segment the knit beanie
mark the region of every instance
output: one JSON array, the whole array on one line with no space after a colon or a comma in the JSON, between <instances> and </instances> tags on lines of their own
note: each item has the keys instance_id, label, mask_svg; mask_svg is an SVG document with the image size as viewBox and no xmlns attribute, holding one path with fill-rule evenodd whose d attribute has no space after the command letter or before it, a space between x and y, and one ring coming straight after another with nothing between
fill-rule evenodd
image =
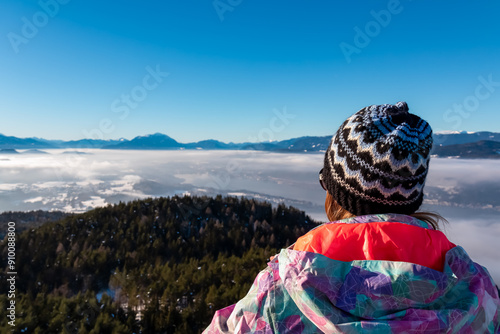
<instances>
[{"instance_id":1,"label":"knit beanie","mask_svg":"<svg viewBox=\"0 0 500 334\"><path fill-rule=\"evenodd\" d=\"M433 139L431 126L424 120L408 112L407 102L399 102L394 105L373 105L362 109L347 119L340 127L332 139L325 155L324 164L320 177L329 192L341 207L355 215L386 213L412 214L419 208L423 200L423 190L428 170Z\"/></svg>"}]
</instances>

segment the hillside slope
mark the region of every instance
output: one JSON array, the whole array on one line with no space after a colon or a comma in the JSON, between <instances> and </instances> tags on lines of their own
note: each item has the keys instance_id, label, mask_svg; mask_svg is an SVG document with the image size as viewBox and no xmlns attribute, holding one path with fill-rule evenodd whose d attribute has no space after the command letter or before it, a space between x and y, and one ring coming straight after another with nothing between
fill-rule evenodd
<instances>
[{"instance_id":1,"label":"hillside slope","mask_svg":"<svg viewBox=\"0 0 500 334\"><path fill-rule=\"evenodd\" d=\"M215 198L201 197L181 197L150 199L100 208L25 231L18 236L16 260L18 311L18 328L26 328L31 333L36 327L43 333L70 331L67 326L78 329L78 333L88 333L98 327L100 333L124 332L175 333L199 333L209 322L215 310L230 305L246 294L256 274L265 267L268 258L316 225L301 211L281 205L273 209L269 203L231 197L223 198L219 196ZM6 284L0 286L0 307L7 307ZM3 259L8 255L5 240L0 243L0 253ZM7 269L3 261L0 279L5 280ZM0 322L0 328L8 328L5 317Z\"/></svg>"}]
</instances>

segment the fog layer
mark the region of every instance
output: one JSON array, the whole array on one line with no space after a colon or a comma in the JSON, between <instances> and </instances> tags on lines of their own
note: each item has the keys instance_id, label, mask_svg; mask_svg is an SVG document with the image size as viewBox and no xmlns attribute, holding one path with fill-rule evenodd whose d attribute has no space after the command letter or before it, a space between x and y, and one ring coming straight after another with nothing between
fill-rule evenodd
<instances>
[{"instance_id":1,"label":"fog layer","mask_svg":"<svg viewBox=\"0 0 500 334\"><path fill-rule=\"evenodd\" d=\"M323 209L325 194L318 182L318 174L323 162L323 154L289 154L249 151L142 151L84 150L69 153L62 150L49 150L49 154L0 155L0 211L51 210L61 210L71 212L82 212L98 206L141 198L182 194L248 196L276 203L284 202L304 210L313 218L319 221L326 221ZM496 280L500 282L500 262L495 250L496 242L500 237L500 160L436 159L432 159L425 190L426 195L423 208L440 212L451 222L444 230L452 241L463 246L475 260L488 268Z\"/></svg>"}]
</instances>

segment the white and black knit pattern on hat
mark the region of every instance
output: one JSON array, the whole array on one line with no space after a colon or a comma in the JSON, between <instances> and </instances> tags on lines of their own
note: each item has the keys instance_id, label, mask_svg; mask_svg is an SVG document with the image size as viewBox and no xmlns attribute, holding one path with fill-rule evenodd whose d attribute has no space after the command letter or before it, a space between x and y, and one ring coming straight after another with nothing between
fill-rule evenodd
<instances>
[{"instance_id":1,"label":"white and black knit pattern on hat","mask_svg":"<svg viewBox=\"0 0 500 334\"><path fill-rule=\"evenodd\" d=\"M430 151L432 147L432 129L426 121L408 112L408 106L404 101L393 105L373 105L362 109L353 115L344 122L332 139L325 155L324 167L320 176L324 182L328 191L341 207L355 215L383 213L396 213L411 214L419 208L423 199L423 190L430 160Z\"/></svg>"}]
</instances>

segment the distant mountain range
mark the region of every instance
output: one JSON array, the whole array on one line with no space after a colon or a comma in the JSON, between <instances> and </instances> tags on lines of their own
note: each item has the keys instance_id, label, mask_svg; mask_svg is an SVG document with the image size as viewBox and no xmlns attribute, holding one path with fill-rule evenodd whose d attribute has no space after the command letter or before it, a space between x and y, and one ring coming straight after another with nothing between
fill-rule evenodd
<instances>
[{"instance_id":1,"label":"distant mountain range","mask_svg":"<svg viewBox=\"0 0 500 334\"><path fill-rule=\"evenodd\" d=\"M102 148L103 146L119 144L122 140L101 140L87 139L67 141L59 140L49 140L41 138L20 138L12 136L6 136L0 133L0 149L51 149L74 148Z\"/></svg>"},{"instance_id":2,"label":"distant mountain range","mask_svg":"<svg viewBox=\"0 0 500 334\"><path fill-rule=\"evenodd\" d=\"M445 146L449 145L464 144L477 142L486 140L500 142L500 133L488 132L470 132L462 131L464 132L442 133L434 134L434 145L437 146L441 145Z\"/></svg>"},{"instance_id":3,"label":"distant mountain range","mask_svg":"<svg viewBox=\"0 0 500 334\"><path fill-rule=\"evenodd\" d=\"M500 142L496 141L491 141L483 140L478 142L461 144L442 146L438 146L434 147L432 154L433 154L439 157L454 157L472 159L483 158L496 159L500 159Z\"/></svg>"},{"instance_id":4,"label":"distant mountain range","mask_svg":"<svg viewBox=\"0 0 500 334\"><path fill-rule=\"evenodd\" d=\"M31 150L22 153L42 153L38 149L63 149L67 148L78 149L90 148L101 149L140 150L175 150L188 149L211 150L251 150L300 153L309 152L325 152L332 136L307 136L272 142L248 143L226 143L215 140L207 140L191 143L181 143L164 134L156 133L151 135L135 137L131 140L124 139L114 140L100 140L86 139L75 141L49 140L38 138L18 138L0 134L0 154L15 154L17 149L27 149ZM441 157L484 158L500 158L500 143L500 133L488 132L458 132L456 133L442 133L434 135L435 144L432 154Z\"/></svg>"}]
</instances>

